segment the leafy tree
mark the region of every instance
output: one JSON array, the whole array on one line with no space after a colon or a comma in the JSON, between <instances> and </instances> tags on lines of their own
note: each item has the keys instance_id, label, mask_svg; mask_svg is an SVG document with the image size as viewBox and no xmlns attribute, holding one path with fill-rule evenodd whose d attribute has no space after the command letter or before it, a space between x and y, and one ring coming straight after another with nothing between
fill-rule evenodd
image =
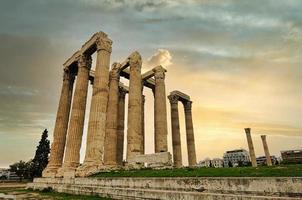
<instances>
[{"instance_id":1,"label":"leafy tree","mask_svg":"<svg viewBox=\"0 0 302 200\"><path fill-rule=\"evenodd\" d=\"M50 151L50 141L46 138L48 137L48 133L47 129L45 129L42 134L41 139L38 146L37 147L36 152L31 164L31 175L33 178L36 177L41 177L43 169L47 166L48 162L48 158Z\"/></svg>"},{"instance_id":2,"label":"leafy tree","mask_svg":"<svg viewBox=\"0 0 302 200\"><path fill-rule=\"evenodd\" d=\"M24 179L30 178L30 162L26 162L21 160L21 161L18 162L11 165L10 166L10 171L16 173L16 174L20 179L21 182Z\"/></svg>"},{"instance_id":3,"label":"leafy tree","mask_svg":"<svg viewBox=\"0 0 302 200\"><path fill-rule=\"evenodd\" d=\"M231 161L229 161L228 164L229 167L233 167L233 165Z\"/></svg>"},{"instance_id":4,"label":"leafy tree","mask_svg":"<svg viewBox=\"0 0 302 200\"><path fill-rule=\"evenodd\" d=\"M213 166L212 161L210 159L209 167L212 168Z\"/></svg>"}]
</instances>

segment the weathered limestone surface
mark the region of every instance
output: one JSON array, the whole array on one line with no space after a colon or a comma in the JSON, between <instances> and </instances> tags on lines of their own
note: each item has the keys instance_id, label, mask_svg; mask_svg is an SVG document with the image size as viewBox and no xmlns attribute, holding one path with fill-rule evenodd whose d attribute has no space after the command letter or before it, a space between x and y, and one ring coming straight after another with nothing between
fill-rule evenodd
<instances>
[{"instance_id":1,"label":"weathered limestone surface","mask_svg":"<svg viewBox=\"0 0 302 200\"><path fill-rule=\"evenodd\" d=\"M74 95L72 108L69 126L64 161L62 168L59 169L58 176L69 176L74 177L76 168L79 166L80 153L83 131L85 115L87 94L89 77L89 71L91 67L91 61L92 63L91 57L83 55L79 58L78 67L78 71L75 90Z\"/></svg>"},{"instance_id":2,"label":"weathered limestone surface","mask_svg":"<svg viewBox=\"0 0 302 200\"><path fill-rule=\"evenodd\" d=\"M186 132L187 145L188 159L189 166L197 165L196 164L196 158L195 145L194 132L193 128L192 111L192 101L188 101L184 103L185 116Z\"/></svg>"},{"instance_id":3,"label":"weathered limestone surface","mask_svg":"<svg viewBox=\"0 0 302 200\"><path fill-rule=\"evenodd\" d=\"M123 163L123 158L124 140L124 131L125 107L125 96L128 91L121 87L119 89L119 93L118 112L118 116L117 135L117 152L116 150L117 156L116 154L117 159L117 163L120 167Z\"/></svg>"},{"instance_id":4,"label":"weathered limestone surface","mask_svg":"<svg viewBox=\"0 0 302 200\"><path fill-rule=\"evenodd\" d=\"M253 167L257 167L257 165L255 153L253 144L251 136L251 129L249 128L245 128L245 131L247 139L249 150L251 160L252 164Z\"/></svg>"},{"instance_id":5,"label":"weathered limestone surface","mask_svg":"<svg viewBox=\"0 0 302 200\"><path fill-rule=\"evenodd\" d=\"M117 164L117 139L118 135L117 131L118 125L118 117L119 95L119 70L120 64L116 63L112 65L114 66L110 72L109 98L106 125L105 145L104 148L104 164L107 166L116 166Z\"/></svg>"},{"instance_id":6,"label":"weathered limestone surface","mask_svg":"<svg viewBox=\"0 0 302 200\"><path fill-rule=\"evenodd\" d=\"M161 152L167 152L168 148L167 147L167 119L166 102L165 79L165 74L166 70L161 66L160 66L153 68L155 80L155 89L154 93L155 99L154 109L155 127L155 136L154 134L155 140L155 151L156 153Z\"/></svg>"},{"instance_id":7,"label":"weathered limestone surface","mask_svg":"<svg viewBox=\"0 0 302 200\"><path fill-rule=\"evenodd\" d=\"M78 169L77 176L85 176L98 170L103 164L103 158L104 144L106 124L106 118L108 98L109 84L109 74L110 56L112 48L112 42L109 38L105 37L100 37L96 39L97 57L95 73L91 103L89 120L88 127L86 152L83 165Z\"/></svg>"},{"instance_id":8,"label":"weathered limestone surface","mask_svg":"<svg viewBox=\"0 0 302 200\"><path fill-rule=\"evenodd\" d=\"M266 139L266 135L261 135L261 137L262 141L265 154L266 158L266 162L268 166L272 166L272 163L268 147Z\"/></svg>"},{"instance_id":9,"label":"weathered limestone surface","mask_svg":"<svg viewBox=\"0 0 302 200\"><path fill-rule=\"evenodd\" d=\"M127 143L127 160L130 160L137 155L141 154L142 135L141 132L142 128L141 127L141 120L142 98L142 89L141 70L142 62L140 54L137 52L135 52L130 55L129 59L130 71L129 89L128 102L128 120Z\"/></svg>"},{"instance_id":10,"label":"weathered limestone surface","mask_svg":"<svg viewBox=\"0 0 302 200\"><path fill-rule=\"evenodd\" d=\"M246 200L275 199L282 200L294 200L302 199L302 178L280 177L276 178L272 177L236 177L232 178L222 177L202 177L198 178L190 177L179 178L181 177L150 178L138 177L140 178L117 177L115 178L87 178L65 179L39 178L35 179L33 183L28 184L28 188L38 189L42 190L44 188L50 187L59 192L63 192L90 195L96 195L118 199L163 199L176 200L181 199L188 200L209 199Z\"/></svg>"},{"instance_id":11,"label":"weathered limestone surface","mask_svg":"<svg viewBox=\"0 0 302 200\"><path fill-rule=\"evenodd\" d=\"M54 177L57 171L62 165L63 158L67 132L69 118L71 103L73 88L73 86L75 75L70 72L70 70L64 69L63 82L59 104L58 108L57 113L56 121L53 136L53 142L51 148L51 152L49 162L46 169L43 172L43 177Z\"/></svg>"},{"instance_id":12,"label":"weathered limestone surface","mask_svg":"<svg viewBox=\"0 0 302 200\"><path fill-rule=\"evenodd\" d=\"M132 158L129 162L133 163L146 164L145 166L153 168L159 168L172 167L173 163L172 162L172 157L170 153L168 152L159 152L161 153L148 154L142 155L138 155Z\"/></svg>"},{"instance_id":13,"label":"weathered limestone surface","mask_svg":"<svg viewBox=\"0 0 302 200\"><path fill-rule=\"evenodd\" d=\"M179 122L178 103L178 96L174 95L169 95L168 97L170 102L171 110L171 116L172 134L172 140L173 156L174 166L177 167L181 167L182 165L181 143L180 132Z\"/></svg>"}]
</instances>

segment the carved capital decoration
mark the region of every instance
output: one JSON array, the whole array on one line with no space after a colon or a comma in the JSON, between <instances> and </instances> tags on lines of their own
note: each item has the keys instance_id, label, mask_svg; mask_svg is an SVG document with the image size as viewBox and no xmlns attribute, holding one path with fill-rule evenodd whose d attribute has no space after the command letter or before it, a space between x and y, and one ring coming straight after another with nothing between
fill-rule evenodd
<instances>
[{"instance_id":1,"label":"carved capital decoration","mask_svg":"<svg viewBox=\"0 0 302 200\"><path fill-rule=\"evenodd\" d=\"M192 101L187 101L183 103L185 111L186 112L188 112L192 110Z\"/></svg>"},{"instance_id":2,"label":"carved capital decoration","mask_svg":"<svg viewBox=\"0 0 302 200\"><path fill-rule=\"evenodd\" d=\"M112 79L119 80L120 76L120 70L121 64L119 63L113 63L112 66L112 68L110 72L110 79Z\"/></svg>"},{"instance_id":3,"label":"carved capital decoration","mask_svg":"<svg viewBox=\"0 0 302 200\"><path fill-rule=\"evenodd\" d=\"M169 95L168 98L170 102L170 104L177 104L179 100L179 97L176 95Z\"/></svg>"},{"instance_id":4,"label":"carved capital decoration","mask_svg":"<svg viewBox=\"0 0 302 200\"><path fill-rule=\"evenodd\" d=\"M105 37L99 37L96 41L97 52L98 51L103 50L108 52L111 53L112 51L112 42L109 38Z\"/></svg>"},{"instance_id":5,"label":"carved capital decoration","mask_svg":"<svg viewBox=\"0 0 302 200\"><path fill-rule=\"evenodd\" d=\"M71 72L68 68L65 68L63 74L63 81L68 81L72 83L73 83L73 82L75 78L75 74Z\"/></svg>"},{"instance_id":6,"label":"carved capital decoration","mask_svg":"<svg viewBox=\"0 0 302 200\"><path fill-rule=\"evenodd\" d=\"M155 80L163 80L165 79L165 75L166 69L165 70L162 66L158 66L156 67L152 70L154 73Z\"/></svg>"},{"instance_id":7,"label":"carved capital decoration","mask_svg":"<svg viewBox=\"0 0 302 200\"><path fill-rule=\"evenodd\" d=\"M89 69L91 69L92 60L91 56L84 55L80 55L82 56L79 56L78 63L78 67L83 67Z\"/></svg>"},{"instance_id":8,"label":"carved capital decoration","mask_svg":"<svg viewBox=\"0 0 302 200\"><path fill-rule=\"evenodd\" d=\"M129 59L130 70L132 70L137 69L135 70L140 71L142 64L142 60L140 54L136 51L134 52L130 55L128 59Z\"/></svg>"}]
</instances>

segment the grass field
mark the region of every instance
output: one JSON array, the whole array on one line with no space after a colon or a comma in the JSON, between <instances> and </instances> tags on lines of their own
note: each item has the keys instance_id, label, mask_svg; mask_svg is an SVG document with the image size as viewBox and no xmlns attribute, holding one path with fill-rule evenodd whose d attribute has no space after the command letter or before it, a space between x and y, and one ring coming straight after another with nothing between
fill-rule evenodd
<instances>
[{"instance_id":1,"label":"grass field","mask_svg":"<svg viewBox=\"0 0 302 200\"><path fill-rule=\"evenodd\" d=\"M125 170L106 172L102 172L94 175L91 177L302 177L302 164L298 164L294 165L279 165L270 167L264 166L259 167L255 168L249 167L225 168L188 168L172 169L154 170L150 169L130 170Z\"/></svg>"}]
</instances>

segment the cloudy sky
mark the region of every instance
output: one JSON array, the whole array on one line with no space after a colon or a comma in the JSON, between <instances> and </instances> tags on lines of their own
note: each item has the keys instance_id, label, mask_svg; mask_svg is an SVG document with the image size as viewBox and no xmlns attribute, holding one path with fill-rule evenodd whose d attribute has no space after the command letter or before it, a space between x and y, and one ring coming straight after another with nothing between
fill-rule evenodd
<instances>
[{"instance_id":1,"label":"cloudy sky","mask_svg":"<svg viewBox=\"0 0 302 200\"><path fill-rule=\"evenodd\" d=\"M0 168L19 160L27 160L32 157L41 134L44 128L48 129L52 141L52 134L62 81L62 63L94 33L100 30L106 32L113 41L113 50L110 62L123 61L131 52L138 50L144 59L143 72L161 64L167 68L166 82L167 92L177 89L190 95L193 101L193 115L197 156L198 160L208 157L221 157L225 151L237 148L247 148L243 127L252 127L256 155L263 155L260 134L266 134L271 153L278 156L281 150L302 148L302 12L302 2L298 0L254 0L228 1L160 0L156 1L146 0L51 0L1 0L0 6ZM146 143L147 153L153 153L153 101L151 92L146 88L146 132L148 139ZM186 164L186 149L183 110L179 105L180 112L183 156ZM169 149L171 150L170 115L168 111L169 131ZM83 142L82 154L86 148Z\"/></svg>"}]
</instances>

